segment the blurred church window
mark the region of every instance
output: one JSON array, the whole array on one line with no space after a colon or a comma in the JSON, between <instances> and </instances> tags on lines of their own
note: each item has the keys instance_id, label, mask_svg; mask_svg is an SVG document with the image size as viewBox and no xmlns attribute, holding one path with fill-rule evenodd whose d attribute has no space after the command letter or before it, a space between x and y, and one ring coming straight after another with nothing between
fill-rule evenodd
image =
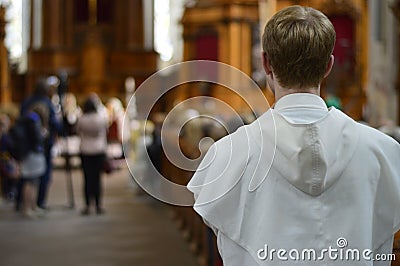
<instances>
[{"instance_id":1,"label":"blurred church window","mask_svg":"<svg viewBox=\"0 0 400 266\"><path fill-rule=\"evenodd\" d=\"M189 5L194 1L184 0L154 0L154 49L160 54L161 60L161 68L171 64L183 61L183 40L182 38L183 28L181 24L181 19L184 11L185 5Z\"/></svg>"},{"instance_id":2,"label":"blurred church window","mask_svg":"<svg viewBox=\"0 0 400 266\"><path fill-rule=\"evenodd\" d=\"M1 0L0 4L7 8L6 13L6 18L7 22L6 29L5 44L9 52L9 58L11 64L17 67L17 71L20 73L26 72L27 66L27 52L29 45L29 38L30 4L30 0Z\"/></svg>"},{"instance_id":3,"label":"blurred church window","mask_svg":"<svg viewBox=\"0 0 400 266\"><path fill-rule=\"evenodd\" d=\"M160 54L161 60L165 61L169 61L172 57L173 53L173 47L170 35L171 15L170 4L170 0L155 0L154 11L155 20L154 31L155 50Z\"/></svg>"}]
</instances>

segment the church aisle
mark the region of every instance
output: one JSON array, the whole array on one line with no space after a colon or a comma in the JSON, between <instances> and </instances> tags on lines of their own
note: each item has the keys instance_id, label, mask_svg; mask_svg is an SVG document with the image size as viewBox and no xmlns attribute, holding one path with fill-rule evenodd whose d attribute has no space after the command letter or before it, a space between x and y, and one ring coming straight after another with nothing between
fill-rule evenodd
<instances>
[{"instance_id":1,"label":"church aisle","mask_svg":"<svg viewBox=\"0 0 400 266\"><path fill-rule=\"evenodd\" d=\"M79 170L74 170L72 176L76 206L75 210L67 207L66 173L62 170L55 170L49 197L49 205L50 209L46 216L42 218L28 219L13 211L13 204L0 202L0 265L5 266L93 266L180 266L196 266L196 258L190 253L188 245L175 225L169 214L170 210L169 206L159 203L145 195L137 196L130 182L127 169L124 169L104 177L104 206L106 211L105 215L92 214L88 216L81 216L79 211L83 205L81 181L83 176Z\"/></svg>"}]
</instances>

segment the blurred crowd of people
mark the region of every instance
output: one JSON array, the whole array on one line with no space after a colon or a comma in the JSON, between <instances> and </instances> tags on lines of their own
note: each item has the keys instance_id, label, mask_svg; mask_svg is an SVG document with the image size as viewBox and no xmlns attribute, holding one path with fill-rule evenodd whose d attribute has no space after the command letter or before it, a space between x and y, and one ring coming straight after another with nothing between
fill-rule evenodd
<instances>
[{"instance_id":1,"label":"blurred crowd of people","mask_svg":"<svg viewBox=\"0 0 400 266\"><path fill-rule=\"evenodd\" d=\"M61 94L60 87L67 84L60 84L60 80L53 76L38 79L32 94L21 103L18 115L12 115L5 112L0 113L0 156L1 200L14 202L16 211L30 218L45 215L48 209L48 204L47 200L52 177L53 162L55 156L65 156L66 164L70 164L69 159L73 156L80 158L80 164L84 178L83 187L84 202L81 214L86 215L92 212L92 206L97 214L103 214L105 211L102 204L102 187L101 176L103 172L112 170L117 166L111 162L116 159L124 158L123 133L129 141L129 129L124 132L123 123L125 110L121 101L115 97L111 98L104 104L96 93L89 94L80 105L75 95L68 92ZM22 145L26 142L30 145Z\"/></svg>"},{"instance_id":2,"label":"blurred crowd of people","mask_svg":"<svg viewBox=\"0 0 400 266\"><path fill-rule=\"evenodd\" d=\"M81 214L87 215L93 212L101 215L105 212L102 201L102 186L101 177L103 172L109 172L118 167L116 160L123 159L130 153L129 159L133 166L130 170L136 182L143 186L155 187L160 186L156 172L163 174L163 163L168 159L173 165L175 159L179 160L183 158L172 158L176 155L184 155L183 159L199 162L213 142L234 131L242 125L249 124L259 115L249 111L234 115L225 114L210 102L202 102L197 106L185 104L178 104L168 113L152 113L145 122L128 118L128 123L124 123L125 108L120 99L113 97L104 102L96 93L91 93L79 101L75 95L62 88L65 93L60 94L60 87L67 86L53 77L37 79L32 95L22 102L17 116L0 112L0 160L1 198L6 201L15 201L15 210L29 217L44 215L48 208L47 199L51 180L54 157L65 157L66 168L70 169L70 159L74 157L79 158L84 180L83 195L84 200ZM29 120L40 132L37 140L28 139L28 143L33 143L21 158L13 158L12 144L13 134L18 131L16 125L23 120ZM400 130L393 125L387 125L380 130L400 140ZM27 134L32 138L35 134L34 130ZM169 150L169 158L165 157L165 149ZM178 152L171 152L175 145Z\"/></svg>"}]
</instances>

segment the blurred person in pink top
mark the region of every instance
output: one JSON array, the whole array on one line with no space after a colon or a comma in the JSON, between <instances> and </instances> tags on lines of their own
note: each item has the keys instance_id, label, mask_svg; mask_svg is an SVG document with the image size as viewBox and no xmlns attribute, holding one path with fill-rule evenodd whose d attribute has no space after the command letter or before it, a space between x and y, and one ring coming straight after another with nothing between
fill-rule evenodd
<instances>
[{"instance_id":1,"label":"blurred person in pink top","mask_svg":"<svg viewBox=\"0 0 400 266\"><path fill-rule=\"evenodd\" d=\"M90 212L90 207L94 200L97 214L103 214L104 210L102 206L102 202L101 198L102 194L101 175L103 168L107 146L107 131L108 123L107 118L104 113L98 110L98 105L91 96L85 102L83 106L83 113L77 124L77 132L81 139L80 149L82 168L84 176L84 185L85 207L82 211L82 215L88 215Z\"/></svg>"}]
</instances>

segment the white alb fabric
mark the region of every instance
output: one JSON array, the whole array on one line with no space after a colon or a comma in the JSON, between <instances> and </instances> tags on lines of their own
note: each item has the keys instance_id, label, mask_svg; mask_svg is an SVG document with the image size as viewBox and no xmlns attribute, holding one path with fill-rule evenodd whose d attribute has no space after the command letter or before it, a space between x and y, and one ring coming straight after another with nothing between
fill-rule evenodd
<instances>
[{"instance_id":1,"label":"white alb fabric","mask_svg":"<svg viewBox=\"0 0 400 266\"><path fill-rule=\"evenodd\" d=\"M347 244L342 250L354 249L390 253L393 235L400 227L400 145L391 138L372 128L359 124L335 108L327 109L322 99L314 94L302 94L286 95L278 101L275 106L250 125L241 127L234 133L218 141L211 147L188 186L195 196L195 209L217 235L219 250L226 266L243 265L389 265L390 262L373 262L361 258L357 260L332 259L327 254L320 260L279 260L276 253L274 258L262 258L264 248L290 251L295 249L301 253L306 249L315 249L318 258L329 247L340 249L337 244L338 239L345 239Z\"/></svg>"}]
</instances>

